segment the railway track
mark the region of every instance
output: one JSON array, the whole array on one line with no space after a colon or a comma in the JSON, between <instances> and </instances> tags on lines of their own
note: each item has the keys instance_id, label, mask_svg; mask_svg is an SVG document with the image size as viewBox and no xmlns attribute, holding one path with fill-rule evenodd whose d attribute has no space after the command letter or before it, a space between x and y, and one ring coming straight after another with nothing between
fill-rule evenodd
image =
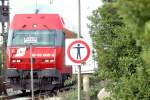
<instances>
[{"instance_id":1,"label":"railway track","mask_svg":"<svg viewBox=\"0 0 150 100\"><path fill-rule=\"evenodd\" d=\"M22 100L24 97L25 99L26 100L31 100L31 92L28 92L24 94L21 93L8 96L9 95L6 95L0 96L0 100L18 100L17 98L21 98L20 100ZM57 96L57 92L56 91L54 92L51 91L47 92L39 92L38 91L34 92L35 96L34 94L34 100L44 100L48 98L56 97Z\"/></svg>"},{"instance_id":2,"label":"railway track","mask_svg":"<svg viewBox=\"0 0 150 100\"><path fill-rule=\"evenodd\" d=\"M49 99L55 96L56 97L59 92L68 91L71 89L74 89L75 88L75 84L69 84L61 88L51 91L35 91L34 94L34 100L47 100L45 99L51 100ZM15 91L11 88L7 88L6 90L7 94L6 95L3 91L3 95L0 96L0 100L18 100L17 98L21 98L19 100L24 100L22 99L27 100L31 100L31 93L32 92L28 91L24 94L20 91ZM53 98L52 100L54 100Z\"/></svg>"}]
</instances>

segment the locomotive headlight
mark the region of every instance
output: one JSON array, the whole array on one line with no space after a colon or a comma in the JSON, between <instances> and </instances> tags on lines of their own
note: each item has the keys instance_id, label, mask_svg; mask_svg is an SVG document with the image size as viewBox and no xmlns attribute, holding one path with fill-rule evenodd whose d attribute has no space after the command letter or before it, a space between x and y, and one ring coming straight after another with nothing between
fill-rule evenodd
<instances>
[{"instance_id":1,"label":"locomotive headlight","mask_svg":"<svg viewBox=\"0 0 150 100\"><path fill-rule=\"evenodd\" d=\"M13 63L20 63L22 61L18 59L17 60L13 59L12 62Z\"/></svg>"},{"instance_id":2,"label":"locomotive headlight","mask_svg":"<svg viewBox=\"0 0 150 100\"><path fill-rule=\"evenodd\" d=\"M49 63L51 61L47 59L43 61L46 63Z\"/></svg>"},{"instance_id":3,"label":"locomotive headlight","mask_svg":"<svg viewBox=\"0 0 150 100\"><path fill-rule=\"evenodd\" d=\"M22 61L20 60L16 60L17 63L20 63Z\"/></svg>"},{"instance_id":4,"label":"locomotive headlight","mask_svg":"<svg viewBox=\"0 0 150 100\"><path fill-rule=\"evenodd\" d=\"M18 61L16 60L12 60L12 63L16 63Z\"/></svg>"},{"instance_id":5,"label":"locomotive headlight","mask_svg":"<svg viewBox=\"0 0 150 100\"><path fill-rule=\"evenodd\" d=\"M47 63L52 63L56 61L53 59L45 59L44 62Z\"/></svg>"},{"instance_id":6,"label":"locomotive headlight","mask_svg":"<svg viewBox=\"0 0 150 100\"><path fill-rule=\"evenodd\" d=\"M50 63L54 63L55 61L56 60L52 59L51 58Z\"/></svg>"}]
</instances>

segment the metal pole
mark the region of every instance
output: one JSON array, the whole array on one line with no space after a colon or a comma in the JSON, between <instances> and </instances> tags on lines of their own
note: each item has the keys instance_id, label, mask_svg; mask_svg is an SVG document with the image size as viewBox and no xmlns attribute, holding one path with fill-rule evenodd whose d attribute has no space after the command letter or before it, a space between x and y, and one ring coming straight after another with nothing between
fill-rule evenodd
<instances>
[{"instance_id":1,"label":"metal pole","mask_svg":"<svg viewBox=\"0 0 150 100\"><path fill-rule=\"evenodd\" d=\"M79 30L78 34L78 38L80 38L81 30L81 4L80 0L78 0L78 8L79 6L78 11L78 32Z\"/></svg>"},{"instance_id":2,"label":"metal pole","mask_svg":"<svg viewBox=\"0 0 150 100\"><path fill-rule=\"evenodd\" d=\"M78 100L81 100L81 66L79 64L78 69Z\"/></svg>"},{"instance_id":3,"label":"metal pole","mask_svg":"<svg viewBox=\"0 0 150 100\"><path fill-rule=\"evenodd\" d=\"M82 66L78 65L78 100L81 100L81 67ZM78 34L78 38L80 38L81 30L81 11L80 4L80 0L78 0L78 19L79 17L78 22L79 20L78 25L79 23L78 27L79 31Z\"/></svg>"},{"instance_id":4,"label":"metal pole","mask_svg":"<svg viewBox=\"0 0 150 100\"><path fill-rule=\"evenodd\" d=\"M4 32L5 31L4 28L5 26L3 21L2 24L2 33L3 39L2 52L2 62L3 60L2 64L3 64L2 66L4 66Z\"/></svg>"},{"instance_id":5,"label":"metal pole","mask_svg":"<svg viewBox=\"0 0 150 100\"><path fill-rule=\"evenodd\" d=\"M30 57L31 69L30 75L31 77L31 86L32 96L32 100L34 100L34 93L33 80L33 65L32 52L32 44L30 42Z\"/></svg>"},{"instance_id":6,"label":"metal pole","mask_svg":"<svg viewBox=\"0 0 150 100\"><path fill-rule=\"evenodd\" d=\"M4 22L1 22L2 27L1 30L2 28L2 33L1 34L3 37L3 43L1 47L2 48L1 51L2 49L1 54L1 60L2 62L1 67L3 71L2 72L4 71ZM3 7L4 5L4 0L1 1L2 5ZM4 74L3 72L2 74Z\"/></svg>"},{"instance_id":7,"label":"metal pole","mask_svg":"<svg viewBox=\"0 0 150 100\"><path fill-rule=\"evenodd\" d=\"M54 3L53 2L53 0L50 0L50 4Z\"/></svg>"}]
</instances>

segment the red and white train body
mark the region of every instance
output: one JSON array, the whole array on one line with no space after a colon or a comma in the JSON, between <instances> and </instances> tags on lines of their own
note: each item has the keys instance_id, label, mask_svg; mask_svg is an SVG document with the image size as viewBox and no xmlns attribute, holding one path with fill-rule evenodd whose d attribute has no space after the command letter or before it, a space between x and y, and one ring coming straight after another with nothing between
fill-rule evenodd
<instances>
[{"instance_id":1,"label":"red and white train body","mask_svg":"<svg viewBox=\"0 0 150 100\"><path fill-rule=\"evenodd\" d=\"M64 22L62 18L57 14L16 14L13 19L10 25L8 37L7 49L6 54L7 76L9 80L10 78L10 83L14 89L25 90L31 89L30 85L31 81L30 74L31 65L30 60L30 51L29 44L25 44L26 38L36 38L36 43L33 43L32 46L33 69L34 85L34 89L37 90L51 90L57 87L58 88L63 85L64 81L72 74L72 70L71 67L66 67L65 64L65 38L71 38L76 36L70 31L65 28L64 27Z\"/></svg>"}]
</instances>

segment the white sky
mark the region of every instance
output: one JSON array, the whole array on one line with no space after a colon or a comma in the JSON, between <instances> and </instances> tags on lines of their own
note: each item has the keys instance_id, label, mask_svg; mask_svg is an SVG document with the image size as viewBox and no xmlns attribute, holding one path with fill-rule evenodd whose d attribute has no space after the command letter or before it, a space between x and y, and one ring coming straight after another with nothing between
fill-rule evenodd
<instances>
[{"instance_id":1,"label":"white sky","mask_svg":"<svg viewBox=\"0 0 150 100\"><path fill-rule=\"evenodd\" d=\"M50 0L37 0L37 8L39 8L43 14L44 13L55 12L60 14L68 24L67 26L71 27L73 31L74 30L76 33L78 30L78 0L53 0L53 2L50 6ZM91 15L92 10L96 9L97 8L101 5L101 0L81 0L81 15L82 31L82 35L87 36L83 34L85 34L88 33L87 24L88 23L87 16ZM13 15L17 13L33 13L35 11L36 5L36 0L10 0L10 5L11 9L10 14L11 12L11 19Z\"/></svg>"}]
</instances>

